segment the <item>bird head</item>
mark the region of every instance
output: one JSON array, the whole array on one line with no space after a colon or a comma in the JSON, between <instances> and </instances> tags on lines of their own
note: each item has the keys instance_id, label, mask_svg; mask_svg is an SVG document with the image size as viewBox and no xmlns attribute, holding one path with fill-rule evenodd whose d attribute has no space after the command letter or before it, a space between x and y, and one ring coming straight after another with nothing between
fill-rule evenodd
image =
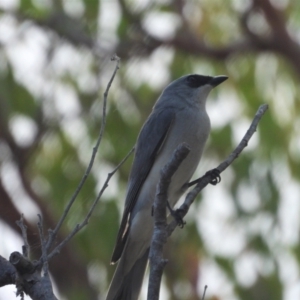
<instances>
[{"instance_id":1,"label":"bird head","mask_svg":"<svg viewBox=\"0 0 300 300\"><path fill-rule=\"evenodd\" d=\"M195 74L191 74L182 77L172 82L166 87L161 96L159 102L164 102L168 101L170 104L176 102L182 102L183 105L196 103L201 105L205 105L206 99L209 93L212 89L220 84L225 81L229 77L222 75L213 77Z\"/></svg>"}]
</instances>

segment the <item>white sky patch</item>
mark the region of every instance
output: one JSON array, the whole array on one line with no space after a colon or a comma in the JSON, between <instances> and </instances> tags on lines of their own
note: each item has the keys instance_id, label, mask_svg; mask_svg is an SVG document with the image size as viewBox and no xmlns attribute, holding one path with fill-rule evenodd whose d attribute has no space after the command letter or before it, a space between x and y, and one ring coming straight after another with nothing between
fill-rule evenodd
<instances>
[{"instance_id":1,"label":"white sky patch","mask_svg":"<svg viewBox=\"0 0 300 300\"><path fill-rule=\"evenodd\" d=\"M105 1L101 1L99 18L101 30L103 31L107 30L111 31L115 31L118 25L121 15L120 7L119 6L118 1L114 0L103 0Z\"/></svg>"},{"instance_id":2,"label":"white sky patch","mask_svg":"<svg viewBox=\"0 0 300 300\"><path fill-rule=\"evenodd\" d=\"M280 273L280 277L284 284L284 299L287 300L293 300L298 299L300 298L299 269L298 264L294 256L289 253L285 251L278 251L277 256L277 260L279 265Z\"/></svg>"},{"instance_id":3,"label":"white sky patch","mask_svg":"<svg viewBox=\"0 0 300 300\"><path fill-rule=\"evenodd\" d=\"M234 205L226 189L220 185L212 188L207 188L203 191L204 197L199 207L198 218L198 229L202 236L208 250L215 254L232 257L238 254L243 248L245 244L245 237L244 228L237 223L231 221L236 213Z\"/></svg>"},{"instance_id":4,"label":"white sky patch","mask_svg":"<svg viewBox=\"0 0 300 300\"><path fill-rule=\"evenodd\" d=\"M79 18L83 16L85 9L85 8L84 4L82 0L65 0L61 3L63 3L63 7L66 12L66 13L75 18Z\"/></svg>"},{"instance_id":5,"label":"white sky patch","mask_svg":"<svg viewBox=\"0 0 300 300\"><path fill-rule=\"evenodd\" d=\"M250 184L245 183L241 182L238 187L237 196L239 203L243 209L245 211L249 213L254 212L258 209L261 203L259 193L256 187Z\"/></svg>"},{"instance_id":6,"label":"white sky patch","mask_svg":"<svg viewBox=\"0 0 300 300\"><path fill-rule=\"evenodd\" d=\"M42 30L32 26L31 27L27 27L20 30L18 35L14 37L14 41L9 43L6 47L6 53L9 58L9 60L13 67L14 71L14 75L17 80L26 86L26 87L33 95L39 96L44 82L45 82L44 76L42 76L47 60L45 51L49 44L49 41L46 34Z\"/></svg>"},{"instance_id":7,"label":"white sky patch","mask_svg":"<svg viewBox=\"0 0 300 300\"><path fill-rule=\"evenodd\" d=\"M99 6L98 21L98 32L99 32L98 36L99 46L103 49L107 49L109 52L112 48L112 43L116 43L117 39L116 31L120 21L121 17L121 12L118 1L114 0L103 0Z\"/></svg>"},{"instance_id":8,"label":"white sky patch","mask_svg":"<svg viewBox=\"0 0 300 300\"><path fill-rule=\"evenodd\" d=\"M299 219L300 209L300 205L299 201L300 197L300 193L299 184L292 181L290 184L283 189L283 194L281 198L279 211L280 227L282 233L281 238L282 242L286 244L291 246L296 245L299 241L299 233L300 223Z\"/></svg>"},{"instance_id":9,"label":"white sky patch","mask_svg":"<svg viewBox=\"0 0 300 300\"><path fill-rule=\"evenodd\" d=\"M92 92L96 92L98 90L98 86L97 77L92 74L93 73L86 71L88 72L81 72L81 74L79 74L77 78L78 82L79 89L83 92L88 93Z\"/></svg>"},{"instance_id":10,"label":"white sky patch","mask_svg":"<svg viewBox=\"0 0 300 300\"><path fill-rule=\"evenodd\" d=\"M80 51L71 45L66 43L63 43L63 44L56 48L56 49L51 62L51 65L53 69L58 76L63 76L69 73L72 75L78 75L80 71L80 67L82 66L84 57Z\"/></svg>"},{"instance_id":11,"label":"white sky patch","mask_svg":"<svg viewBox=\"0 0 300 300\"><path fill-rule=\"evenodd\" d=\"M165 13L156 11L152 11L147 14L143 20L143 26L146 30L146 31L152 35L161 39L167 39L171 38L175 35L177 28L179 28L181 21L179 17L176 14L163 12Z\"/></svg>"},{"instance_id":12,"label":"white sky patch","mask_svg":"<svg viewBox=\"0 0 300 300\"><path fill-rule=\"evenodd\" d=\"M254 284L257 278L257 268L258 258L256 254L251 252L247 252L237 257L234 261L234 267L237 278L238 281L245 287L249 287Z\"/></svg>"},{"instance_id":13,"label":"white sky patch","mask_svg":"<svg viewBox=\"0 0 300 300\"><path fill-rule=\"evenodd\" d=\"M17 30L17 23L15 19L12 16L8 15L2 15L0 19L0 42L4 44L8 43L8 42L12 41L16 34ZM6 0L9 1L11 0Z\"/></svg>"},{"instance_id":14,"label":"white sky patch","mask_svg":"<svg viewBox=\"0 0 300 300\"><path fill-rule=\"evenodd\" d=\"M69 119L64 119L61 123L63 131L65 132L74 146L77 147L82 144L89 144L89 138L88 140L89 135L87 131L86 125L81 118L71 118ZM89 150L92 151L92 148Z\"/></svg>"},{"instance_id":15,"label":"white sky patch","mask_svg":"<svg viewBox=\"0 0 300 300\"><path fill-rule=\"evenodd\" d=\"M242 117L238 120L234 121L232 125L233 139L233 145L238 145L249 128L252 121L244 117ZM246 148L242 151L245 152L252 151L258 148L259 146L259 141L258 134L254 133Z\"/></svg>"},{"instance_id":16,"label":"white sky patch","mask_svg":"<svg viewBox=\"0 0 300 300\"><path fill-rule=\"evenodd\" d=\"M23 213L28 220L37 221L37 214L41 213L39 209L35 203L31 200L24 190L17 170L14 164L10 162L3 162L1 166L0 172L3 183L14 204L20 213Z\"/></svg>"},{"instance_id":17,"label":"white sky patch","mask_svg":"<svg viewBox=\"0 0 300 300\"><path fill-rule=\"evenodd\" d=\"M260 212L251 218L252 219L245 220L244 224L245 230L247 230L248 235L254 236L255 235L260 235L264 238L265 236L266 240L267 244L269 240L273 242L274 238L274 219L273 219L271 214L269 213L264 212Z\"/></svg>"},{"instance_id":18,"label":"white sky patch","mask_svg":"<svg viewBox=\"0 0 300 300\"><path fill-rule=\"evenodd\" d=\"M232 285L225 275L220 269L216 263L210 259L203 259L199 267L200 271L198 293L198 294L202 296L204 287L206 284L208 287L206 293L206 299L210 299L214 296L219 296L223 300L239 300L235 297Z\"/></svg>"},{"instance_id":19,"label":"white sky patch","mask_svg":"<svg viewBox=\"0 0 300 300\"><path fill-rule=\"evenodd\" d=\"M32 144L37 133L37 127L35 123L32 119L26 116L22 115L14 115L9 121L9 127L12 134L14 138L18 145L24 147L28 146Z\"/></svg>"},{"instance_id":20,"label":"white sky patch","mask_svg":"<svg viewBox=\"0 0 300 300\"><path fill-rule=\"evenodd\" d=\"M0 0L0 8L6 10L15 10L19 7L20 1L21 0Z\"/></svg>"},{"instance_id":21,"label":"white sky patch","mask_svg":"<svg viewBox=\"0 0 300 300\"><path fill-rule=\"evenodd\" d=\"M277 117L278 123L282 125L282 126L286 126L290 124L291 120L294 120L294 115L295 111L294 109L296 94L296 92L293 86L292 82L288 82L283 79L278 79L272 91L272 97L271 95L272 103L272 113Z\"/></svg>"},{"instance_id":22,"label":"white sky patch","mask_svg":"<svg viewBox=\"0 0 300 300\"><path fill-rule=\"evenodd\" d=\"M72 75L77 82L81 91L86 93L93 92L97 91L98 85L97 78L92 71L93 62L93 58L89 52L83 49L78 50L71 45L64 43L57 48L53 56L51 63L51 69L55 75L62 77Z\"/></svg>"},{"instance_id":23,"label":"white sky patch","mask_svg":"<svg viewBox=\"0 0 300 300\"><path fill-rule=\"evenodd\" d=\"M299 299L300 297L300 282L298 279L298 282L294 283L287 283L284 292L284 300L292 300Z\"/></svg>"},{"instance_id":24,"label":"white sky patch","mask_svg":"<svg viewBox=\"0 0 300 300\"><path fill-rule=\"evenodd\" d=\"M140 112L136 106L133 99L132 100L131 95L126 89L122 89L121 87L114 91L115 103L116 106L118 111L126 121L129 124L135 124L139 121L141 116Z\"/></svg>"},{"instance_id":25,"label":"white sky patch","mask_svg":"<svg viewBox=\"0 0 300 300\"><path fill-rule=\"evenodd\" d=\"M153 88L157 90L161 90L166 87L168 83L170 74L169 75L168 67L171 62L173 58L174 53L172 50L165 48L157 48L148 59L135 59L128 63L128 67L126 71L132 85L137 87L143 83L145 83L149 85Z\"/></svg>"},{"instance_id":26,"label":"white sky patch","mask_svg":"<svg viewBox=\"0 0 300 300\"><path fill-rule=\"evenodd\" d=\"M229 89L227 89L218 94L218 99L211 98L215 95L213 90L208 97L206 105L207 109L211 122L213 128L221 128L237 119L242 115L243 105L234 91Z\"/></svg>"},{"instance_id":27,"label":"white sky patch","mask_svg":"<svg viewBox=\"0 0 300 300\"><path fill-rule=\"evenodd\" d=\"M280 235L281 244L282 243L292 246L299 243L299 234L300 222L299 218L300 210L300 205L299 201L300 197L300 190L299 183L295 182L292 178L289 170L287 166L287 161L278 157L273 157L274 166L272 174L278 187L279 187L280 199L278 214L279 219Z\"/></svg>"},{"instance_id":28,"label":"white sky patch","mask_svg":"<svg viewBox=\"0 0 300 300\"><path fill-rule=\"evenodd\" d=\"M79 101L77 97L77 93L74 90L72 86L66 84L62 84L58 82L57 83L54 92L54 99L55 105L59 113L63 116L67 118L70 118L78 115L79 114L81 109Z\"/></svg>"},{"instance_id":29,"label":"white sky patch","mask_svg":"<svg viewBox=\"0 0 300 300\"><path fill-rule=\"evenodd\" d=\"M275 83L278 79L278 60L276 56L272 54L266 53L268 54L264 53L259 55L258 56L255 62L255 87L252 88L257 88L262 96L266 98L270 97L274 88Z\"/></svg>"},{"instance_id":30,"label":"white sky patch","mask_svg":"<svg viewBox=\"0 0 300 300\"><path fill-rule=\"evenodd\" d=\"M108 175L115 167L115 166L101 162L101 166L95 166L93 174L97 179L97 183L95 193L98 194L106 180ZM118 182L119 178L118 173L115 173L113 177L110 178L109 184L102 196L101 200L105 201L105 199L111 200L112 198L117 196L119 191L118 184L119 186ZM120 198L119 204L120 204L122 208L121 207L121 213L124 207L124 200L125 194L123 194ZM101 172L98 171L101 169Z\"/></svg>"},{"instance_id":31,"label":"white sky patch","mask_svg":"<svg viewBox=\"0 0 300 300\"><path fill-rule=\"evenodd\" d=\"M14 285L7 285L3 287L1 287L0 292L0 299L17 299L16 294L16 286ZM25 295L24 300L32 300L29 296Z\"/></svg>"},{"instance_id":32,"label":"white sky patch","mask_svg":"<svg viewBox=\"0 0 300 300\"><path fill-rule=\"evenodd\" d=\"M108 279L109 280L106 267L104 265L97 263L90 263L88 266L88 277L89 281L95 288L100 290L104 296L107 288L107 283L109 283ZM97 247L101 247L101 245L97 245Z\"/></svg>"},{"instance_id":33,"label":"white sky patch","mask_svg":"<svg viewBox=\"0 0 300 300\"><path fill-rule=\"evenodd\" d=\"M256 11L256 12L250 15L249 14L249 19L247 20L247 24L249 27L250 31L251 31L255 34L260 35L269 33L270 27L265 18L262 12L258 11Z\"/></svg>"},{"instance_id":34,"label":"white sky patch","mask_svg":"<svg viewBox=\"0 0 300 300\"><path fill-rule=\"evenodd\" d=\"M7 259L11 252L15 251L19 251L22 252L22 245L24 244L21 238L17 233L4 223L0 222L0 233L1 237L5 236L7 234L11 235L9 236L11 237L4 241L6 242L1 242L0 245L0 251L1 255ZM2 289L1 287L0 292Z\"/></svg>"}]
</instances>

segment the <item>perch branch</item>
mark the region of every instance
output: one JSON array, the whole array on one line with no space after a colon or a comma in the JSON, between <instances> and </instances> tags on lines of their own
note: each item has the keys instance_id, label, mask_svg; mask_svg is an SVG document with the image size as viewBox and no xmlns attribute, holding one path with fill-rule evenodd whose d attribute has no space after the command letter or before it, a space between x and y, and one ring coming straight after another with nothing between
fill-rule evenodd
<instances>
[{"instance_id":1,"label":"perch branch","mask_svg":"<svg viewBox=\"0 0 300 300\"><path fill-rule=\"evenodd\" d=\"M248 144L249 141L255 132L256 132L257 126L262 117L268 108L268 104L264 104L259 107L249 128L239 144L236 148L216 169L221 173L234 161ZM183 204L179 207L180 214L182 218L185 216L189 209L189 208L194 201L196 197L204 187L206 187L210 182L211 178L209 174L203 176L198 183L194 189L188 193ZM177 226L177 223L174 219L167 227L168 233L168 237L172 233Z\"/></svg>"},{"instance_id":2,"label":"perch branch","mask_svg":"<svg viewBox=\"0 0 300 300\"><path fill-rule=\"evenodd\" d=\"M169 162L162 169L160 173L160 180L157 186L156 195L154 202L154 230L149 254L150 264L150 273L148 289L148 300L158 300L159 296L160 284L164 267L167 262L163 257L163 246L167 240L167 230L166 232L167 222L166 211L168 195L168 190L172 177L182 162L190 152L190 147L185 143L181 143L174 152Z\"/></svg>"}]
</instances>

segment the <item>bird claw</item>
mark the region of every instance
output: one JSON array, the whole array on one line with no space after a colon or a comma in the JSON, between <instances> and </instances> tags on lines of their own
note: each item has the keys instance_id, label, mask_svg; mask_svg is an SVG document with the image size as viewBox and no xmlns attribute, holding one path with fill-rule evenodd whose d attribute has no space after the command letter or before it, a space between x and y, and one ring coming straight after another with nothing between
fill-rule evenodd
<instances>
[{"instance_id":1,"label":"bird claw","mask_svg":"<svg viewBox=\"0 0 300 300\"><path fill-rule=\"evenodd\" d=\"M186 223L183 219L181 215L182 211L181 209L174 210L169 207L171 206L168 206L170 213L175 220L177 224L180 228L183 228Z\"/></svg>"},{"instance_id":2,"label":"bird claw","mask_svg":"<svg viewBox=\"0 0 300 300\"><path fill-rule=\"evenodd\" d=\"M216 185L221 182L221 180L220 171L216 168L214 169L213 169L205 173L207 174L204 175L209 175L211 177L211 181L209 182L213 185Z\"/></svg>"}]
</instances>

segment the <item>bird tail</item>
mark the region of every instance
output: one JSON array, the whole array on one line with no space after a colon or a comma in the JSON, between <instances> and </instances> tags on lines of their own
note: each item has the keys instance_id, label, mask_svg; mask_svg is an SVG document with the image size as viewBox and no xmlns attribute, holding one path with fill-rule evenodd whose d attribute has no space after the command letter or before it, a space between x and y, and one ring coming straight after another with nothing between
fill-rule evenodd
<instances>
[{"instance_id":1,"label":"bird tail","mask_svg":"<svg viewBox=\"0 0 300 300\"><path fill-rule=\"evenodd\" d=\"M119 262L111 283L109 289L106 300L136 300L138 299L142 284L144 275L148 260L149 252L149 247L146 252L136 261L129 272L126 272L126 255L122 255L122 256Z\"/></svg>"}]
</instances>

